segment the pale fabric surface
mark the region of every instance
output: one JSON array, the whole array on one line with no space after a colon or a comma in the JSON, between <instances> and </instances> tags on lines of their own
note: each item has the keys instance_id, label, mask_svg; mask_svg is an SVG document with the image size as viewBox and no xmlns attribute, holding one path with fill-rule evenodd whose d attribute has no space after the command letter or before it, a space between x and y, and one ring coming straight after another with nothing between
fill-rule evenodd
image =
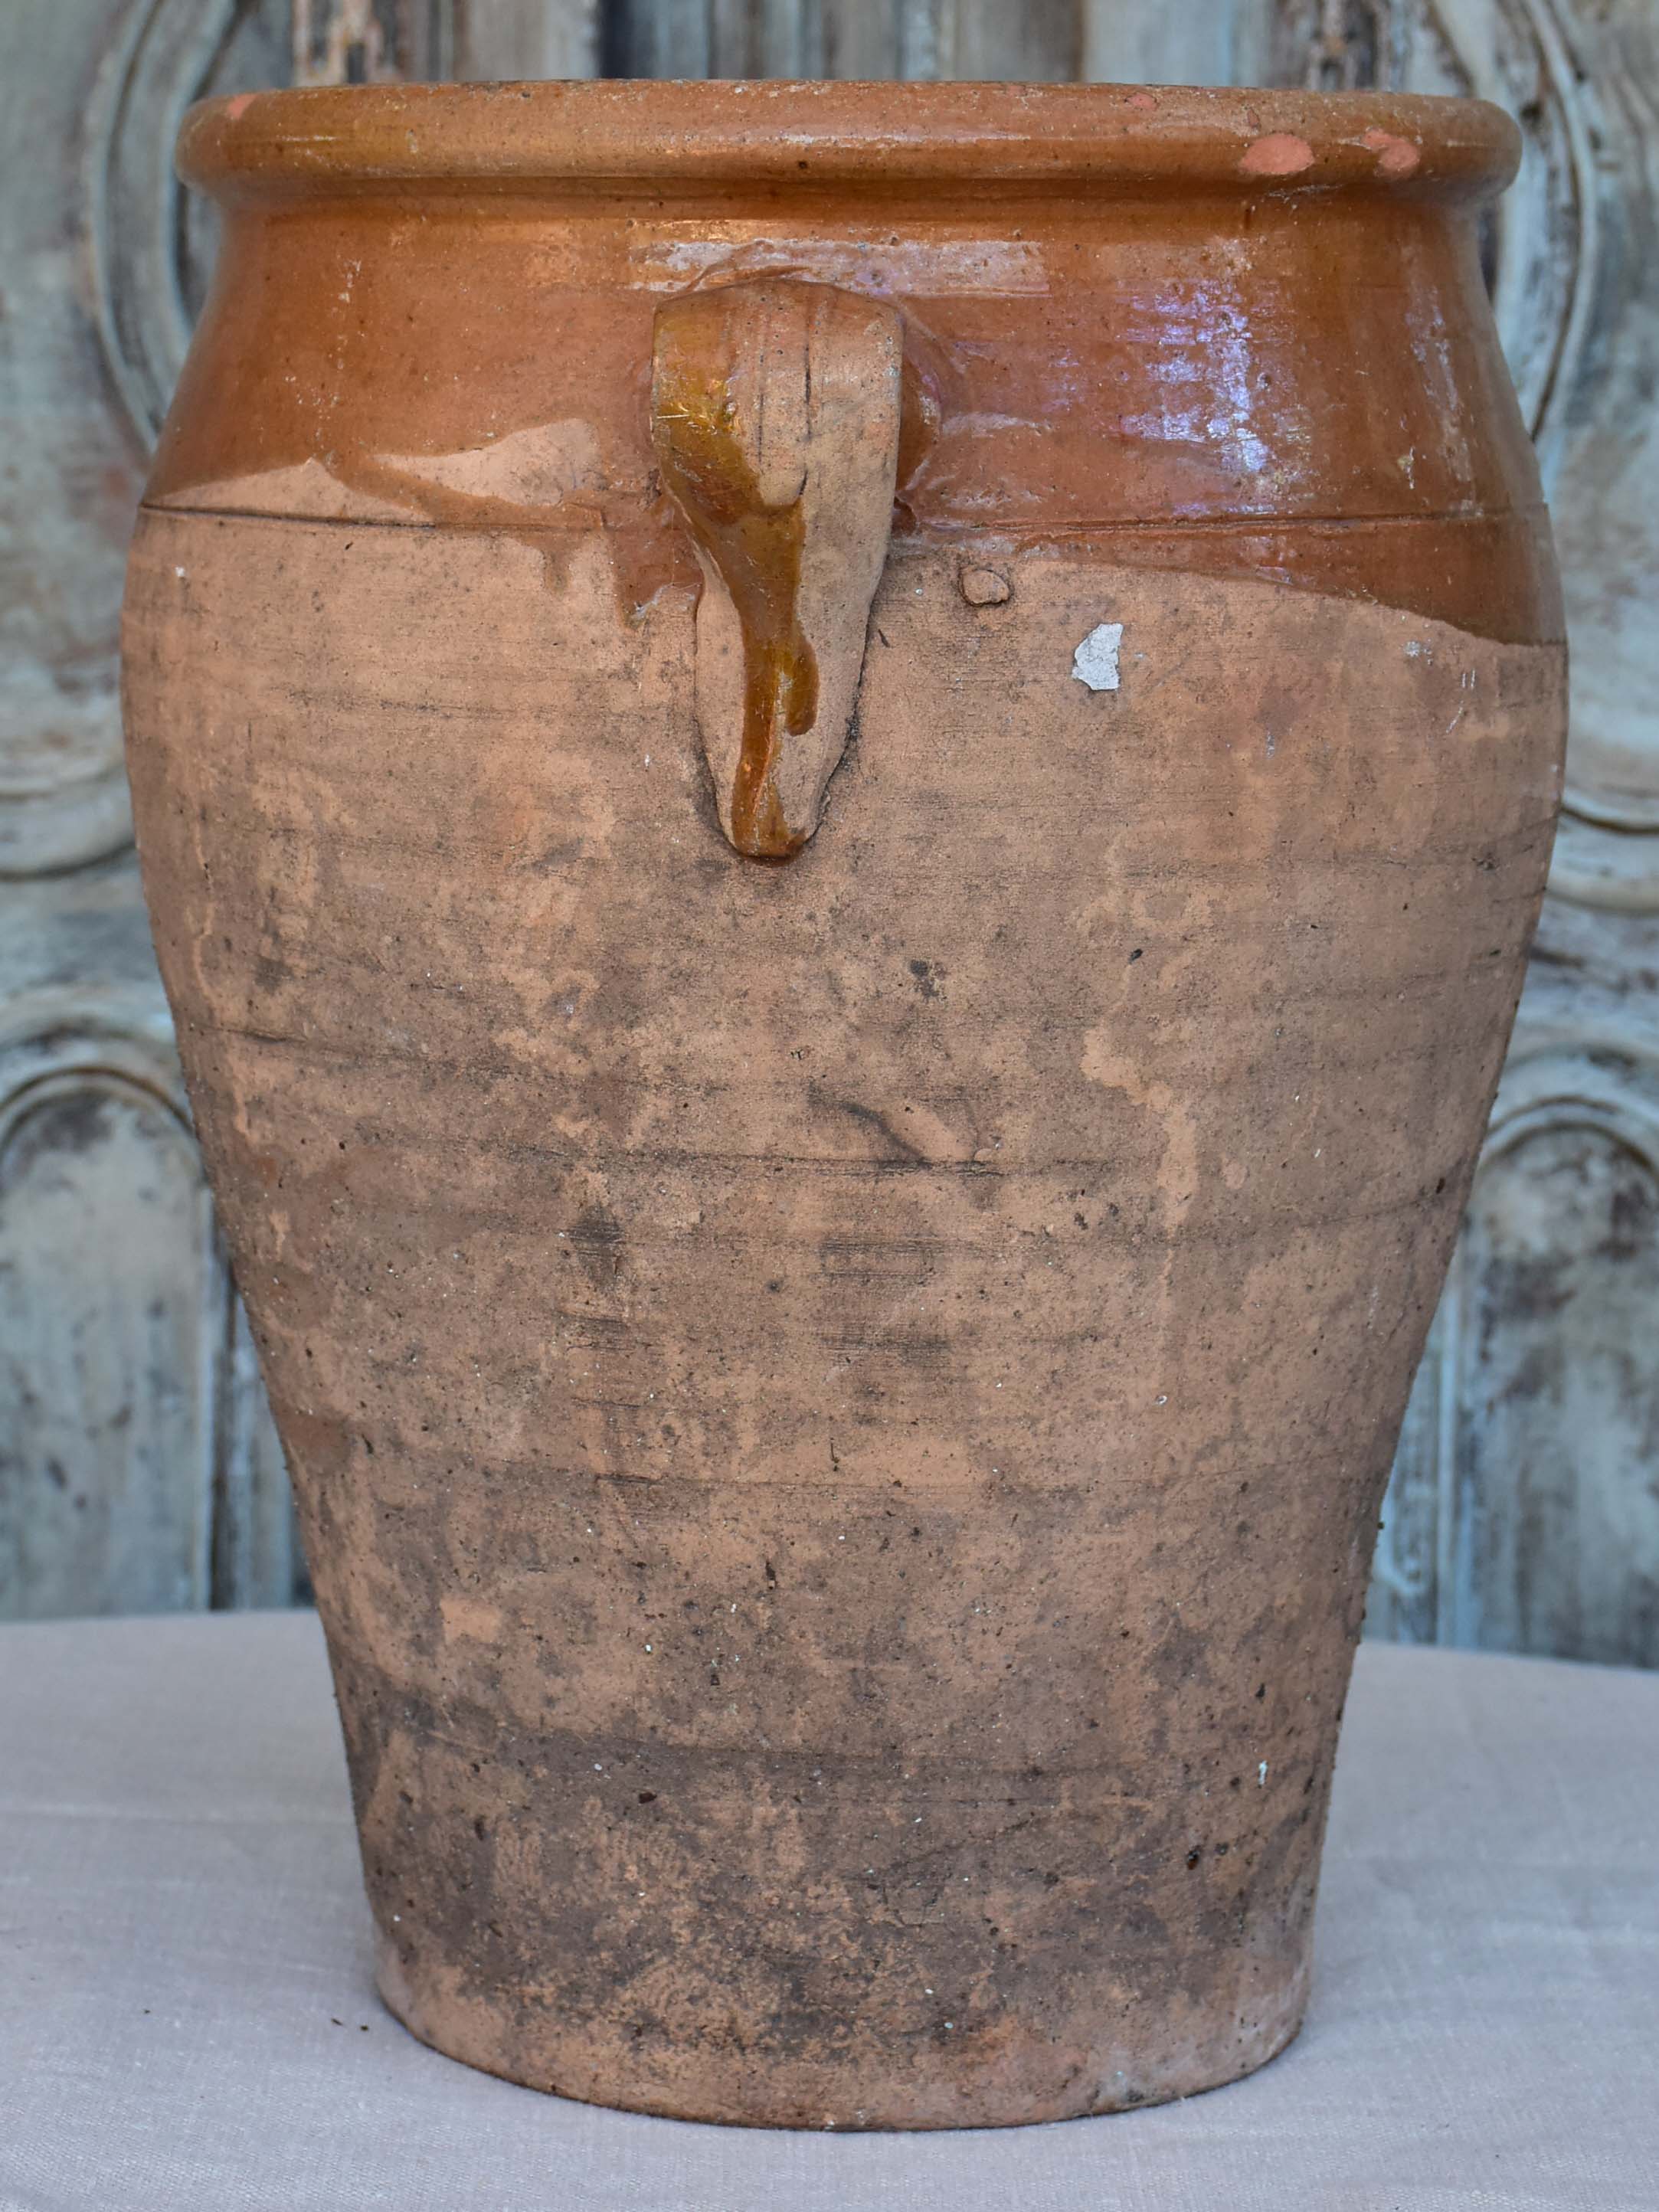
<instances>
[{"instance_id":1,"label":"pale fabric surface","mask_svg":"<svg viewBox=\"0 0 1659 2212\"><path fill-rule=\"evenodd\" d=\"M0 2212L1442 2212L1652 2211L1659 2202L1659 1676L1374 1646L1362 1650L1343 1747L1319 1923L1319 1961L1310 2023L1291 2051L1253 2079L1179 2106L1034 2130L954 2136L836 2137L732 2131L627 2116L549 2099L478 2075L419 2046L381 2010L369 1984L368 1928L319 1634L310 1615L239 1616L0 1628Z\"/></svg>"}]
</instances>

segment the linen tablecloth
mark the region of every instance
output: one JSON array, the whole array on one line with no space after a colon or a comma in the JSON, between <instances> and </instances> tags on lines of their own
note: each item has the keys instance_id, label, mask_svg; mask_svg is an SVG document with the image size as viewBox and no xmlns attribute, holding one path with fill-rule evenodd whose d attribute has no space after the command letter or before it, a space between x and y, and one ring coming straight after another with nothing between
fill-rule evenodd
<instances>
[{"instance_id":1,"label":"linen tablecloth","mask_svg":"<svg viewBox=\"0 0 1659 2212\"><path fill-rule=\"evenodd\" d=\"M417 2045L378 2004L335 1716L315 1618L269 1613L0 1628L0 2212L1656 2212L1659 2201L1659 1675L1370 1645L1361 1650L1339 1763L1309 2024L1288 2052L1250 2080L1174 2106L1029 2130L951 2135L834 2136L722 2130L611 2112L543 2096L477 2074Z\"/></svg>"}]
</instances>

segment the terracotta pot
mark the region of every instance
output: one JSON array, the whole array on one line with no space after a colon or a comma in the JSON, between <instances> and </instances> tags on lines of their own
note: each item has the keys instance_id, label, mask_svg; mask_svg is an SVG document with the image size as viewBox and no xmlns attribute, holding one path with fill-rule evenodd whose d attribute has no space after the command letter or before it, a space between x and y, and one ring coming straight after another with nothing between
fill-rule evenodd
<instances>
[{"instance_id":1,"label":"terracotta pot","mask_svg":"<svg viewBox=\"0 0 1659 2212\"><path fill-rule=\"evenodd\" d=\"M1113 88L590 85L280 93L204 107L185 124L181 165L225 210L221 270L159 451L131 568L126 708L144 872L204 1142L292 1468L339 1690L386 2002L421 2037L477 2065L569 2096L719 2120L838 2127L1012 2124L1139 2105L1234 2078L1281 2049L1299 2023L1331 1759L1389 1459L1482 1132L1546 872L1564 726L1561 624L1538 483L1483 296L1474 217L1516 162L1512 126L1491 107L1430 101Z\"/></svg>"}]
</instances>

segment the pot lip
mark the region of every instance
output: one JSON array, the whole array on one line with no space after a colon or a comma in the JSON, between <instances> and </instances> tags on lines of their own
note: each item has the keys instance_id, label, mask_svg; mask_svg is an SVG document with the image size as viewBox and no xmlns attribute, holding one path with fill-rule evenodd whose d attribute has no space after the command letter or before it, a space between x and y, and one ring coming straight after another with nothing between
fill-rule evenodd
<instances>
[{"instance_id":1,"label":"pot lip","mask_svg":"<svg viewBox=\"0 0 1659 2212\"><path fill-rule=\"evenodd\" d=\"M824 192L879 198L918 185L958 200L1062 192L1103 197L1376 191L1387 197L1477 201L1504 189L1518 167L1522 137L1508 114L1486 101L1425 95L1119 85L600 79L532 82L304 88L235 95L198 103L184 118L177 155L179 175L225 203L425 191L660 199L757 191L772 198Z\"/></svg>"}]
</instances>

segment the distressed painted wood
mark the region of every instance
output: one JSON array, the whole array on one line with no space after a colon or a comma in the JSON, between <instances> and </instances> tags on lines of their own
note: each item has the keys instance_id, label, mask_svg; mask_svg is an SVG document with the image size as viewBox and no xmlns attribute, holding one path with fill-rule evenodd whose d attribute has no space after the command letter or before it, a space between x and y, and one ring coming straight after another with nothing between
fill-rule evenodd
<instances>
[{"instance_id":1,"label":"distressed painted wood","mask_svg":"<svg viewBox=\"0 0 1659 2212\"><path fill-rule=\"evenodd\" d=\"M1486 253L1506 349L1551 486L1577 663L1569 810L1487 1158L1402 1437L1371 1601L1372 1632L1659 1663L1652 1596L1659 1565L1659 1328L1655 1328L1653 1071L1659 1059L1659 266L1652 252L1659 112L1659 13L1648 0L26 0L0 15L0 185L9 216L0 324L0 1102L7 1330L0 1352L0 1561L23 1559L18 1468L68 1454L102 1504L40 1508L37 1597L18 1595L16 1565L0 1567L0 1609L100 1609L128 1603L277 1601L295 1587L284 1485L238 1310L184 1226L197 1203L131 858L113 707L113 620L131 502L213 259L211 221L170 179L175 119L201 91L378 76L738 75L1091 78L1478 91L1516 113L1528 141L1522 178L1490 227ZM175 1369L167 1389L136 1397L144 1471L102 1413L66 1410L68 1345L94 1314L130 1363L144 1336L127 1296L48 1250L67 1190L98 1242L129 1245L147 1220ZM33 1091L27 1040L52 1031L82 1056L62 1106ZM58 1166L56 1132L97 1127L97 1141Z\"/></svg>"},{"instance_id":2,"label":"distressed painted wood","mask_svg":"<svg viewBox=\"0 0 1659 2212\"><path fill-rule=\"evenodd\" d=\"M1082 0L1079 35L1082 76L1091 82L1236 85L1271 82L1277 76L1299 82L1301 67L1275 71L1273 33L1275 12L1269 0L1229 0L1229 4L1206 8L1139 5L1135 0Z\"/></svg>"},{"instance_id":3,"label":"distressed painted wood","mask_svg":"<svg viewBox=\"0 0 1659 2212\"><path fill-rule=\"evenodd\" d=\"M1659 1059L1641 1055L1629 1037L1596 1056L1543 1048L1511 1056L1429 1357L1420 1371L1377 1562L1373 1611L1399 1636L1620 1663L1659 1666L1659 1394L1654 1378L1655 1314L1659 1312Z\"/></svg>"},{"instance_id":4,"label":"distressed painted wood","mask_svg":"<svg viewBox=\"0 0 1659 2212\"><path fill-rule=\"evenodd\" d=\"M1564 570L1576 672L1568 811L1488 1154L1405 1425L1381 1538L1367 1626L1373 1634L1659 1664L1652 1591L1659 1564L1659 1329L1652 1319L1656 1219L1646 1196L1653 1159L1639 1099L1653 1059L1659 988L1659 713L1652 608L1659 592L1659 420L1654 406L1659 294L1652 256L1654 141L1659 127L1659 39L1649 0L1587 0L1576 11L1553 0L1237 0L1224 9L1142 10L1086 0L1085 66L1094 77L1291 82L1336 90L1375 83L1492 98L1517 117L1527 141L1522 175L1491 223L1486 252L1501 333L1550 490ZM1551 1092L1517 1135L1508 1104L1546 1070Z\"/></svg>"},{"instance_id":5,"label":"distressed painted wood","mask_svg":"<svg viewBox=\"0 0 1659 2212\"><path fill-rule=\"evenodd\" d=\"M0 13L0 185L7 221L0 345L0 870L9 875L76 866L118 848L131 835L116 709L113 629L128 523L140 483L142 453L101 387L101 358L76 225L64 216L80 201L75 158L81 115L99 64L101 25L84 9L38 8Z\"/></svg>"},{"instance_id":6,"label":"distressed painted wood","mask_svg":"<svg viewBox=\"0 0 1659 2212\"><path fill-rule=\"evenodd\" d=\"M0 1617L289 1601L300 1575L275 1432L240 1345L245 1334L212 1220L147 937L135 927L137 872L130 854L61 878L9 885L0 904Z\"/></svg>"},{"instance_id":7,"label":"distressed painted wood","mask_svg":"<svg viewBox=\"0 0 1659 2212\"><path fill-rule=\"evenodd\" d=\"M214 1403L202 1321L208 1308L227 1304L206 1191L188 1126L171 1100L142 1073L110 1064L129 1056L88 1036L57 1068L14 1089L0 1115L0 1329L9 1436L0 1507L0 1607L15 1618L110 1609L155 1610L205 1605L210 1594Z\"/></svg>"},{"instance_id":8,"label":"distressed painted wood","mask_svg":"<svg viewBox=\"0 0 1659 2212\"><path fill-rule=\"evenodd\" d=\"M1642 1384L1659 1311L1659 1115L1636 1109L1636 1071L1591 1090L1573 1070L1570 1093L1495 1150L1474 1195L1465 1237L1455 1377L1468 1497L1448 1640L1604 1661L1659 1665L1659 1482L1654 1481L1655 1407Z\"/></svg>"},{"instance_id":9,"label":"distressed painted wood","mask_svg":"<svg viewBox=\"0 0 1659 2212\"><path fill-rule=\"evenodd\" d=\"M0 1617L289 1601L305 1588L280 1450L212 1221L182 1095L131 852L116 695L116 626L125 547L145 462L204 289L216 243L210 218L173 179L170 148L184 107L201 94L328 75L591 73L596 57L593 7L489 0L23 0L0 12Z\"/></svg>"},{"instance_id":10,"label":"distressed painted wood","mask_svg":"<svg viewBox=\"0 0 1659 2212\"><path fill-rule=\"evenodd\" d=\"M1389 1502L1370 1613L1375 1632L1659 1665L1653 1592L1659 1564L1659 1335L1653 1295L1659 1228L1653 1204L1652 1085L1659 988L1659 679L1652 610L1659 593L1659 285L1652 255L1655 139L1659 129L1659 20L1642 0L1295 0L1267 11L1251 0L1258 51L1266 15L1274 76L1333 86L1374 82L1496 99L1518 118L1528 143L1522 174L1492 223L1487 250L1500 331L1542 463L1561 553L1575 672L1568 794L1552 885L1485 1164L1404 1433Z\"/></svg>"},{"instance_id":11,"label":"distressed painted wood","mask_svg":"<svg viewBox=\"0 0 1659 2212\"><path fill-rule=\"evenodd\" d=\"M845 79L1068 80L1079 75L1083 20L1076 0L1027 0L1015 7L1002 0L613 0L605 12L604 64L607 75L656 77L833 77Z\"/></svg>"}]
</instances>

